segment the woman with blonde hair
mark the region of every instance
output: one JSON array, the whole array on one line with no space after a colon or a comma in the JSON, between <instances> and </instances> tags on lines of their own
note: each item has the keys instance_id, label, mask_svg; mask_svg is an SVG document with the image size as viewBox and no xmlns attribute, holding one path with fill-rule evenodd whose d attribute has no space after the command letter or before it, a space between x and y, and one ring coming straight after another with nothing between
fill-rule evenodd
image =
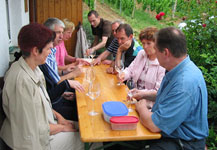
<instances>
[{"instance_id":1,"label":"woman with blonde hair","mask_svg":"<svg viewBox=\"0 0 217 150\"><path fill-rule=\"evenodd\" d=\"M59 69L63 69L67 68L68 65L65 65L65 62L71 63L75 63L76 61L76 65L78 63L90 64L85 61L84 61L81 59L68 55L65 45L64 41L66 41L70 39L75 28L75 27L74 23L69 20L66 18L62 20L64 21L62 22L66 25L65 26L63 34L63 39L56 47L56 58L57 64ZM71 65L70 63L69 65Z\"/></svg>"}]
</instances>

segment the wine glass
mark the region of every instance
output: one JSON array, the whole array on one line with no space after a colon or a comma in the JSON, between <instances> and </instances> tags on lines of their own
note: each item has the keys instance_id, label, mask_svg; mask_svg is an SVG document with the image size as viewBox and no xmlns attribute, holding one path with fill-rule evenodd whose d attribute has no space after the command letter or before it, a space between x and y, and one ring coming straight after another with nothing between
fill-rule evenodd
<instances>
[{"instance_id":1,"label":"wine glass","mask_svg":"<svg viewBox=\"0 0 217 150\"><path fill-rule=\"evenodd\" d=\"M94 101L98 96L99 98L100 92L100 84L98 83L94 83L94 82L90 84L89 83L89 87L88 91L89 95L88 95L93 101L93 110L89 112L90 117L91 116L94 116L98 114L98 113L94 111Z\"/></svg>"},{"instance_id":2,"label":"wine glass","mask_svg":"<svg viewBox=\"0 0 217 150\"><path fill-rule=\"evenodd\" d=\"M115 63L115 69L118 73L119 79L120 77L120 76L124 69L124 65L122 61L123 60L116 60ZM121 84L121 83L119 80L117 84L119 87Z\"/></svg>"},{"instance_id":3,"label":"wine glass","mask_svg":"<svg viewBox=\"0 0 217 150\"><path fill-rule=\"evenodd\" d=\"M95 77L95 73L93 68L87 68L85 74L85 79L88 85L89 85L88 87L89 89L90 84L92 84L93 81L94 83ZM88 90L86 94L88 97L89 95L89 90Z\"/></svg>"},{"instance_id":4,"label":"wine glass","mask_svg":"<svg viewBox=\"0 0 217 150\"><path fill-rule=\"evenodd\" d=\"M127 80L126 84L128 88L127 94L129 98L128 101L129 99L128 103L129 105L128 110L129 112L133 112L133 108L132 110L131 105L133 94L134 93L130 90L136 88L136 84L132 78L128 79L130 80Z\"/></svg>"},{"instance_id":5,"label":"wine glass","mask_svg":"<svg viewBox=\"0 0 217 150\"><path fill-rule=\"evenodd\" d=\"M90 54L91 55L89 55L92 60L91 67L93 66L93 59L96 55L96 51L94 51L92 50Z\"/></svg>"}]
</instances>

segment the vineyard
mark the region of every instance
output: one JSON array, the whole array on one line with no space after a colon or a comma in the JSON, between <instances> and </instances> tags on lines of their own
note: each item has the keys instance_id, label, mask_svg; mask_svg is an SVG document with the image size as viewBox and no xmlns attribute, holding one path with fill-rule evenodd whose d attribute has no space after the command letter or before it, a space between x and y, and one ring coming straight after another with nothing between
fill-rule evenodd
<instances>
[{"instance_id":1,"label":"vineyard","mask_svg":"<svg viewBox=\"0 0 217 150\"><path fill-rule=\"evenodd\" d=\"M186 26L182 29L186 36L188 45L188 53L191 58L198 67L202 70L204 77L206 81L208 93L208 104L209 102L208 110L209 132L209 136L206 143L209 150L217 150L217 45L216 47L217 39L217 26L216 28L217 20L217 1L215 0L98 0L98 2L102 3L107 5L116 11L119 15L124 16L126 21L138 32L148 26L155 26L159 28L170 26L174 26L178 27L177 22L185 22ZM83 0L91 9L95 9L96 0ZM133 35L138 36L138 33ZM147 18L152 18L148 20Z\"/></svg>"}]
</instances>

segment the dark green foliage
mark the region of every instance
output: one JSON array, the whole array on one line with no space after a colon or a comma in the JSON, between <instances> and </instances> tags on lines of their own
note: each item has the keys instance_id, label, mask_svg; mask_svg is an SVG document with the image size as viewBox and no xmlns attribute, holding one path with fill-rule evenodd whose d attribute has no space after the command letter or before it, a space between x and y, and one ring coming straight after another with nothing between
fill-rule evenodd
<instances>
[{"instance_id":1,"label":"dark green foliage","mask_svg":"<svg viewBox=\"0 0 217 150\"><path fill-rule=\"evenodd\" d=\"M191 14L187 22L186 20L187 25L183 30L186 36L188 44L188 53L197 66L202 70L207 85L208 95L208 118L210 130L209 133L209 137L207 138L207 142L208 148L213 150L217 148L217 45L216 47L217 39L217 29L216 27L217 17L215 14L215 9L209 9L212 8L216 8L216 3L213 3L208 6L201 5L200 9L196 8L197 10L195 14Z\"/></svg>"}]
</instances>

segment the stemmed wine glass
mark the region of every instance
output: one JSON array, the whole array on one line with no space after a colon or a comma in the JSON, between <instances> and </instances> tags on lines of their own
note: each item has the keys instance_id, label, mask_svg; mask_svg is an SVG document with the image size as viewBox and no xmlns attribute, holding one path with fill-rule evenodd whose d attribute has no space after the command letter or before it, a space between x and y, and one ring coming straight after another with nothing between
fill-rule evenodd
<instances>
[{"instance_id":1,"label":"stemmed wine glass","mask_svg":"<svg viewBox=\"0 0 217 150\"><path fill-rule=\"evenodd\" d=\"M85 74L85 79L88 85L89 85L88 88L89 88L90 84L92 84L94 82L95 78L95 73L93 68L87 68ZM86 94L88 97L89 95L89 89L88 91Z\"/></svg>"},{"instance_id":2,"label":"stemmed wine glass","mask_svg":"<svg viewBox=\"0 0 217 150\"><path fill-rule=\"evenodd\" d=\"M136 84L132 78L128 79L130 80L127 80L126 84L128 88L127 90L127 94L129 98L128 101L129 99L128 103L129 105L128 110L129 112L133 112L133 108L132 110L131 105L133 94L134 93L130 90L136 88Z\"/></svg>"},{"instance_id":3,"label":"stemmed wine glass","mask_svg":"<svg viewBox=\"0 0 217 150\"><path fill-rule=\"evenodd\" d=\"M96 51L91 51L90 55L89 55L92 60L93 63L93 59L96 55ZM91 65L92 66L93 66L92 62Z\"/></svg>"},{"instance_id":4,"label":"stemmed wine glass","mask_svg":"<svg viewBox=\"0 0 217 150\"><path fill-rule=\"evenodd\" d=\"M119 79L120 77L120 76L124 69L124 65L122 61L123 60L116 60L115 63L115 69L118 73ZM117 84L118 86L121 85L121 83L119 80Z\"/></svg>"},{"instance_id":5,"label":"stemmed wine glass","mask_svg":"<svg viewBox=\"0 0 217 150\"><path fill-rule=\"evenodd\" d=\"M97 97L99 97L100 93L100 84L98 83L93 82L92 84L89 84L88 93L90 94L88 95L93 101L93 110L89 112L90 117L91 116L94 116L98 114L98 113L94 111L94 102Z\"/></svg>"}]
</instances>

